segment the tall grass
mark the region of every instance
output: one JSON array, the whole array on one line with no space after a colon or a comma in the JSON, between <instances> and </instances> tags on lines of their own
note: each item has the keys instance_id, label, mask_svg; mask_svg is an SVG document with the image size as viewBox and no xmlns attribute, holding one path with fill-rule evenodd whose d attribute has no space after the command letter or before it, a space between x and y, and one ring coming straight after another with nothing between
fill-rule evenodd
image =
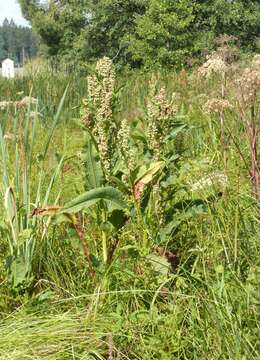
<instances>
[{"instance_id":1,"label":"tall grass","mask_svg":"<svg viewBox=\"0 0 260 360\"><path fill-rule=\"evenodd\" d=\"M227 157L224 162L221 138L221 125L217 116L207 113L202 109L208 98L219 92L219 77L207 83L187 74L155 74L158 88L165 84L167 95L176 92L175 103L179 109L174 122L185 124L185 131L179 130L167 144L178 158L171 157L174 166L161 183L163 200L173 208L166 207L166 218L171 217L171 231L161 224L154 205L155 197L150 189L159 182L157 178L148 184L143 200L150 203L145 212L135 206L128 192L131 209L125 225L113 233L104 221L99 222L107 208L100 203L81 214L80 220L85 232L85 242L89 246L96 274L94 280L90 275L78 235L73 227L57 219L54 223L47 217L31 217L33 209L56 204L62 206L86 190L89 163L86 159L86 147L90 139L72 119L80 116L81 100L87 96L87 82L85 77L41 73L9 81L0 80L1 99L16 100L27 94L39 99L38 116L33 122L29 116L31 109L1 111L1 163L0 172L3 177L1 188L0 244L2 265L10 254L7 240L12 241L12 227L17 221L19 243L26 244L29 227L34 240L29 281L30 286L14 289L4 265L0 268L0 315L0 359L109 359L171 359L259 359L258 321L259 293L259 211L251 191L250 179L234 139L247 160L251 157L245 131L234 110L225 114ZM149 120L147 112L151 74L139 74L119 78L116 87L124 86L117 94L113 120L117 125L125 117L133 127L133 138L142 139L147 135L140 124L146 125ZM179 261L171 268L167 259L160 255L163 249ZM102 249L104 233L108 258L110 249L114 251L109 262ZM4 210L4 195L10 207L15 201L16 206L8 211ZM136 159L141 162L143 147L139 147ZM127 187L118 181L112 186L120 186L121 191ZM8 140L8 134L13 134L17 140ZM105 220L109 220L109 213L105 213ZM144 161L150 162L151 154ZM138 179L145 175L140 173Z\"/></svg>"}]
</instances>

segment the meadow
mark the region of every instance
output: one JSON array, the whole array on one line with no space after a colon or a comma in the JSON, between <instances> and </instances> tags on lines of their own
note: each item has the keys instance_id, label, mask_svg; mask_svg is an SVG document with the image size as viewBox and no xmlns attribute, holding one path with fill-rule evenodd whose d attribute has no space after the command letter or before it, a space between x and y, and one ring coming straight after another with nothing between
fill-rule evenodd
<instances>
[{"instance_id":1,"label":"meadow","mask_svg":"<svg viewBox=\"0 0 260 360\"><path fill-rule=\"evenodd\" d=\"M260 56L233 63L214 53L202 66L192 71L150 73L138 71L118 74L109 58L99 60L95 68L89 68L87 75L31 68L23 77L8 80L0 78L0 294L0 359L22 360L113 359L165 360L172 359L242 360L259 358L259 259L260 232L259 219L260 181L257 159L259 123Z\"/></svg>"}]
</instances>

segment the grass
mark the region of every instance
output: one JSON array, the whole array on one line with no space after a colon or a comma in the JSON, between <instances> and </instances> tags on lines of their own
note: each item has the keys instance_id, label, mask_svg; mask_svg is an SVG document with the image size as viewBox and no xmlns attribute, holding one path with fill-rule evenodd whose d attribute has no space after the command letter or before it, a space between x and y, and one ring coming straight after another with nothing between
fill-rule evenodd
<instances>
[{"instance_id":1,"label":"grass","mask_svg":"<svg viewBox=\"0 0 260 360\"><path fill-rule=\"evenodd\" d=\"M143 213L132 216L124 227L114 233L99 223L99 212L105 209L98 205L80 215L97 276L92 280L75 230L68 223L52 222L48 217L31 219L24 209L24 195L30 192L28 204L30 214L35 207L57 203L62 205L83 192L86 186L86 171L83 163L86 140L82 130L74 120L80 117L81 98L86 97L86 79L78 76L68 79L57 73L49 77L39 74L8 81L0 80L1 100L15 100L30 93L39 99L39 110L42 115L37 118L34 129L30 121L26 133L26 111L1 111L1 125L4 134L14 133L14 119L17 119L17 142L5 140L7 169L11 186L16 189L17 152L19 156L21 185L28 165L30 169L29 185L20 191L18 213L19 217L19 241L28 241L28 228L35 239L35 247L30 261L31 271L22 286L15 288L4 264L9 255L10 226L4 207L5 187L1 184L0 246L1 250L0 287L1 294L0 307L0 359L22 360L27 359L138 359L142 360L163 359L233 359L259 359L259 209L252 195L250 180L236 147L227 133L227 164L224 163L220 137L220 126L217 116L206 114L202 110L206 93L209 97L217 92L219 84L217 79L208 84L189 81L183 84L183 76L176 74L157 75L160 84L166 84L169 94L173 91L179 93L175 101L180 109L176 118L189 126L173 140L174 154L181 154L167 179L161 182L164 199L169 195L173 198L168 206L166 216L173 216L176 225L171 233L167 234L154 213L154 203ZM115 112L116 122L125 117L134 124L147 121L146 106L149 95L149 75L138 73L118 80L126 85L119 94L120 100ZM226 114L226 122L247 160L251 158L245 132L235 111ZM227 185L215 184L197 191L190 191L193 185L214 172L222 172L228 179ZM179 265L172 271L164 257L156 257L157 246L166 248L178 257ZM102 263L102 238L104 232L108 246L117 243L111 264ZM61 98L69 81L68 91L57 124L53 126ZM53 134L45 158L41 159L53 128ZM61 170L52 176L62 158ZM136 158L143 161L140 148ZM149 246L141 246L147 236ZM188 211L184 210L187 202L192 203ZM30 155L24 151L26 142ZM43 204L48 192L48 202ZM167 182L174 184L167 187Z\"/></svg>"}]
</instances>

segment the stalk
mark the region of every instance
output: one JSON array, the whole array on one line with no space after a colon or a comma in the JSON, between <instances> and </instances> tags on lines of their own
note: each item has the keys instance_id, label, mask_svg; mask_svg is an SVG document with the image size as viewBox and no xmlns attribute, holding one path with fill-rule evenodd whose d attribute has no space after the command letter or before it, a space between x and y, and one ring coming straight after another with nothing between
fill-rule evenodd
<instances>
[{"instance_id":1,"label":"stalk","mask_svg":"<svg viewBox=\"0 0 260 360\"><path fill-rule=\"evenodd\" d=\"M227 156L225 134L225 125L224 113L223 109L220 113L221 134L221 140L223 152L223 156L224 166L227 171ZM222 100L226 99L225 98L226 90L225 92L226 86L226 74L224 71L222 75L221 95Z\"/></svg>"},{"instance_id":2,"label":"stalk","mask_svg":"<svg viewBox=\"0 0 260 360\"><path fill-rule=\"evenodd\" d=\"M103 229L101 232L102 238L102 244L103 258L104 264L107 264L108 259L107 242L107 238L106 233ZM106 219L106 215L104 210L102 210L102 222L105 223Z\"/></svg>"},{"instance_id":3,"label":"stalk","mask_svg":"<svg viewBox=\"0 0 260 360\"><path fill-rule=\"evenodd\" d=\"M257 147L257 136L259 132L255 124L255 109L253 105L251 108L251 122L250 131L248 135L250 139L251 159L251 174L252 178L254 195L258 204L260 201L260 173L258 164Z\"/></svg>"},{"instance_id":4,"label":"stalk","mask_svg":"<svg viewBox=\"0 0 260 360\"><path fill-rule=\"evenodd\" d=\"M89 265L89 269L92 277L96 276L95 275L95 272L92 266L92 265L90 257L90 251L88 247L85 242L85 234L79 218L77 218L77 220L75 224L74 225L76 231L79 237L82 247L84 255L87 260Z\"/></svg>"}]
</instances>

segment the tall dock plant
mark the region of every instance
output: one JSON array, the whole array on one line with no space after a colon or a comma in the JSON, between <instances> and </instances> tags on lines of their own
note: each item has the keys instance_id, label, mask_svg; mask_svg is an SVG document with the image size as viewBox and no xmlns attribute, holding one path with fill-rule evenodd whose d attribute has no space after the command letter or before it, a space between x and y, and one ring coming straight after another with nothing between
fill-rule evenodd
<instances>
[{"instance_id":1,"label":"tall dock plant","mask_svg":"<svg viewBox=\"0 0 260 360\"><path fill-rule=\"evenodd\" d=\"M98 273L106 274L117 255L123 232L134 228L136 239L134 245L143 256L149 256L155 245L155 238L159 230L164 229L170 234L174 225L171 217L167 217L165 212L166 206L171 208L174 201L171 196L174 192L175 186L171 179L171 174L175 171L176 161L179 157L176 153L174 143L176 136L187 127L182 121L178 120L174 95L169 97L165 87L160 87L155 79L151 79L149 95L144 118L135 120L134 124L118 114L117 100L120 98L116 89L115 73L112 61L106 57L97 62L94 74L88 77L88 93L83 102L80 125L84 131L86 140L82 155L85 172L85 186L86 192L73 199L63 206L55 208L51 206L41 209L36 209L35 215L46 215L55 216L70 223L75 227L84 248L88 248L86 255L90 272L94 275ZM84 221L80 225L78 213L82 213ZM88 231L85 231L84 223L88 223ZM179 119L183 119L186 115L181 114ZM94 236L90 236L93 229Z\"/></svg>"},{"instance_id":2,"label":"tall dock plant","mask_svg":"<svg viewBox=\"0 0 260 360\"><path fill-rule=\"evenodd\" d=\"M119 123L116 121L114 112L116 100L115 79L115 71L111 60L107 58L103 58L97 62L95 74L88 77L88 96L83 102L82 119L85 129L89 134L88 141L86 145L86 184L87 188L93 186L114 185L124 193L131 208L131 204L135 204L136 211L140 226L140 232L144 233L144 240L143 245L147 247L147 240L146 231L142 231L144 226L142 215L140 212L140 206L139 199L135 196L137 187L140 185L142 179L147 182L142 183L143 186L152 181L153 177L161 168L162 163L149 164L149 166L139 171L144 164L139 165L136 161L136 155L137 149L131 138L131 127L129 123L126 119L122 119ZM106 264L108 260L108 253L112 252L107 249L107 237L105 229L108 219L115 218L109 215L110 209L101 202L97 212L97 218L101 229L103 260ZM113 224L124 224L124 215L117 212L117 221Z\"/></svg>"}]
</instances>

